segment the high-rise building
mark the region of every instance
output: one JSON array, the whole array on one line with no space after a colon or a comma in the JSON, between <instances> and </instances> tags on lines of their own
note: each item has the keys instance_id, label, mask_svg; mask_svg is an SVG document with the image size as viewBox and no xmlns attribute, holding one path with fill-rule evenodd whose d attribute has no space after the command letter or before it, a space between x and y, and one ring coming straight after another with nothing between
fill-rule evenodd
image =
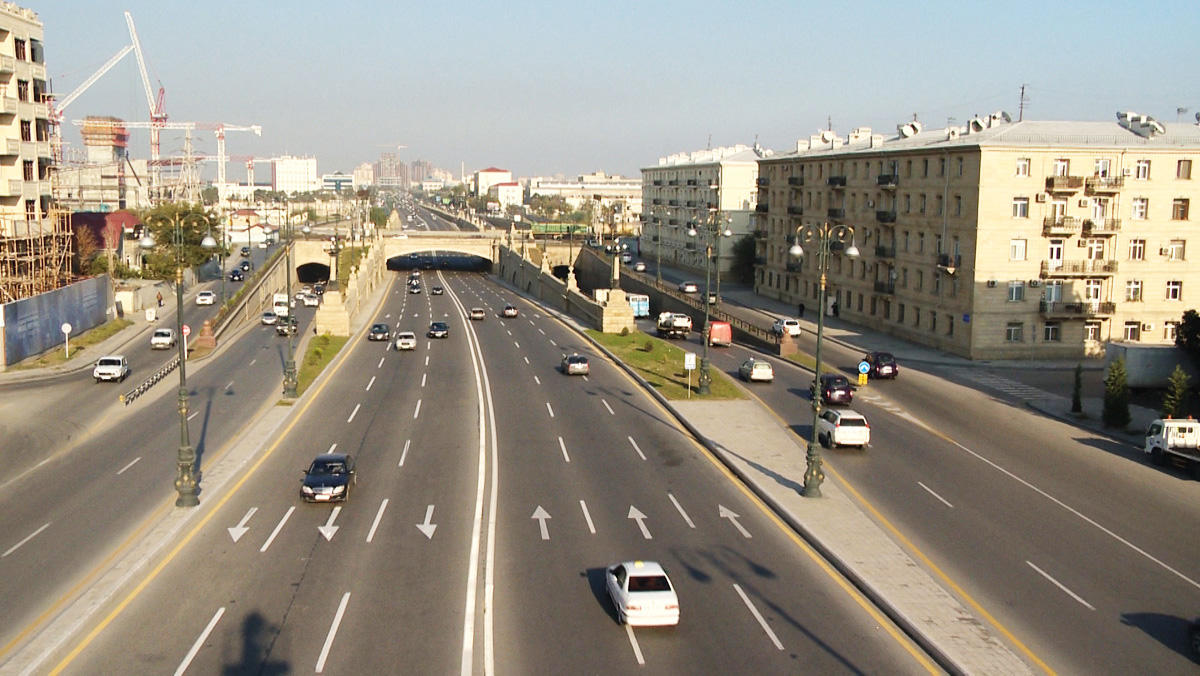
<instances>
[{"instance_id":1,"label":"high-rise building","mask_svg":"<svg viewBox=\"0 0 1200 676\"><path fill-rule=\"evenodd\" d=\"M353 173L353 184L356 189L369 187L375 185L375 172L372 164L368 162L364 162L357 167Z\"/></svg>"},{"instance_id":2,"label":"high-rise building","mask_svg":"<svg viewBox=\"0 0 1200 676\"><path fill-rule=\"evenodd\" d=\"M317 172L316 157L301 158L297 157L286 156L272 159L272 189L288 193L300 193L321 190L321 180Z\"/></svg>"},{"instance_id":3,"label":"high-rise building","mask_svg":"<svg viewBox=\"0 0 1200 676\"><path fill-rule=\"evenodd\" d=\"M423 160L414 160L411 164L411 172L409 178L410 184L419 184L432 176L433 167L429 161Z\"/></svg>"},{"instance_id":4,"label":"high-rise building","mask_svg":"<svg viewBox=\"0 0 1200 676\"><path fill-rule=\"evenodd\" d=\"M828 312L867 327L973 359L1077 358L1101 353L1109 340L1171 344L1181 317L1200 295L1200 264L1187 257L1192 200L1200 197L1192 166L1200 159L1200 126L1162 123L1142 115L1120 114L1114 122L1010 121L1004 113L973 119L966 126L924 131L916 121L901 125L892 137L857 128L846 139L828 130L798 143L796 150L759 161L756 290L768 296L817 308L816 244L803 236L813 226L849 225L860 256L854 260L834 250L827 273ZM789 251L797 242L806 254L796 258Z\"/></svg>"}]
</instances>

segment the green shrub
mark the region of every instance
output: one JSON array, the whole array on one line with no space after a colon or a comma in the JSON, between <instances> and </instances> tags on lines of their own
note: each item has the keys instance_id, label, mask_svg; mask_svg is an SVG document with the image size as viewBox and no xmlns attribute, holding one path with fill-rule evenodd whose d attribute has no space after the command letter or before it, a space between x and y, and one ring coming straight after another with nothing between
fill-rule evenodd
<instances>
[{"instance_id":1,"label":"green shrub","mask_svg":"<svg viewBox=\"0 0 1200 676\"><path fill-rule=\"evenodd\" d=\"M644 343L642 347L642 351L648 353L654 350L654 342L648 338Z\"/></svg>"},{"instance_id":2,"label":"green shrub","mask_svg":"<svg viewBox=\"0 0 1200 676\"><path fill-rule=\"evenodd\" d=\"M619 335L623 337L625 337L629 336L630 332L628 327L623 327Z\"/></svg>"}]
</instances>

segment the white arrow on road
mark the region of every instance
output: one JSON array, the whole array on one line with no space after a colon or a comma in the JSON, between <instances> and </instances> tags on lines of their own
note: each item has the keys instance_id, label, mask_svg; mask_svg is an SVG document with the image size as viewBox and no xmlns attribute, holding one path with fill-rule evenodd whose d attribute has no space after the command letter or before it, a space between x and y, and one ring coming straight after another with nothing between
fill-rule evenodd
<instances>
[{"instance_id":1,"label":"white arrow on road","mask_svg":"<svg viewBox=\"0 0 1200 676\"><path fill-rule=\"evenodd\" d=\"M549 538L547 519L553 518L544 509L544 508L539 505L533 514L531 518L538 520L540 529L541 539L548 540Z\"/></svg>"},{"instance_id":2,"label":"white arrow on road","mask_svg":"<svg viewBox=\"0 0 1200 676\"><path fill-rule=\"evenodd\" d=\"M752 538L752 535L738 522L739 515L728 509L723 506L719 505L719 514L721 518L728 518L731 522L745 538Z\"/></svg>"},{"instance_id":3,"label":"white arrow on road","mask_svg":"<svg viewBox=\"0 0 1200 676\"><path fill-rule=\"evenodd\" d=\"M431 520L434 509L434 505L428 505L426 513L424 523L416 524L416 526L428 539L432 539L437 526L431 523Z\"/></svg>"},{"instance_id":4,"label":"white arrow on road","mask_svg":"<svg viewBox=\"0 0 1200 676\"><path fill-rule=\"evenodd\" d=\"M337 531L339 527L333 525L335 520L340 512L341 508L342 507L338 506L333 508L333 509L325 526L317 527L321 534L325 537L327 541L330 541Z\"/></svg>"},{"instance_id":5,"label":"white arrow on road","mask_svg":"<svg viewBox=\"0 0 1200 676\"><path fill-rule=\"evenodd\" d=\"M227 529L232 538L235 543L249 530L245 525L248 521L257 511L257 507L251 507L248 511L235 527L231 527Z\"/></svg>"},{"instance_id":6,"label":"white arrow on road","mask_svg":"<svg viewBox=\"0 0 1200 676\"><path fill-rule=\"evenodd\" d=\"M653 539L645 523L646 515L642 513L635 507L631 505L627 518L636 520L641 531L645 539Z\"/></svg>"}]
</instances>

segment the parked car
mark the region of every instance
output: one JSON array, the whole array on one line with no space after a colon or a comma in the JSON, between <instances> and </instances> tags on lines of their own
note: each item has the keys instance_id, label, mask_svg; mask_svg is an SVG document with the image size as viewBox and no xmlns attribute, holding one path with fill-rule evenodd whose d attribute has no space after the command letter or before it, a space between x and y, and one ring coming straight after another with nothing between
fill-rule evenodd
<instances>
[{"instance_id":1,"label":"parked car","mask_svg":"<svg viewBox=\"0 0 1200 676\"><path fill-rule=\"evenodd\" d=\"M508 318L514 318L518 316L518 309L514 305L508 304L503 308L502 312L502 316Z\"/></svg>"},{"instance_id":2,"label":"parked car","mask_svg":"<svg viewBox=\"0 0 1200 676\"><path fill-rule=\"evenodd\" d=\"M774 378L773 366L768 362L751 358L743 362L739 368L739 375L744 381L751 382L757 381L762 382L771 382Z\"/></svg>"},{"instance_id":3,"label":"parked car","mask_svg":"<svg viewBox=\"0 0 1200 676\"><path fill-rule=\"evenodd\" d=\"M94 366L93 372L93 376L96 382L105 381L114 381L121 382L131 373L130 368L125 357L121 355L108 355L98 359Z\"/></svg>"},{"instance_id":4,"label":"parked car","mask_svg":"<svg viewBox=\"0 0 1200 676\"><path fill-rule=\"evenodd\" d=\"M610 566L606 569L606 591L614 605L620 622L632 626L664 626L677 625L680 617L679 600L666 572L659 563L648 561L628 561Z\"/></svg>"},{"instance_id":5,"label":"parked car","mask_svg":"<svg viewBox=\"0 0 1200 676\"><path fill-rule=\"evenodd\" d=\"M823 404L838 404L849 405L853 399L853 387L847 378L839 374L827 374L820 376L821 400ZM815 395L813 387L810 385L810 398Z\"/></svg>"},{"instance_id":6,"label":"parked car","mask_svg":"<svg viewBox=\"0 0 1200 676\"><path fill-rule=\"evenodd\" d=\"M195 305L214 305L215 303L216 294L212 291L202 291L197 294L195 301Z\"/></svg>"},{"instance_id":7,"label":"parked car","mask_svg":"<svg viewBox=\"0 0 1200 676\"><path fill-rule=\"evenodd\" d=\"M483 308L476 307L470 310L469 315L470 319L476 321L480 321L485 320L486 314Z\"/></svg>"},{"instance_id":8,"label":"parked car","mask_svg":"<svg viewBox=\"0 0 1200 676\"><path fill-rule=\"evenodd\" d=\"M416 335L412 332L397 332L395 335L394 344L394 348L399 351L402 350L415 350L417 344Z\"/></svg>"},{"instance_id":9,"label":"parked car","mask_svg":"<svg viewBox=\"0 0 1200 676\"><path fill-rule=\"evenodd\" d=\"M370 341L387 341L390 337L390 328L388 324L384 323L375 323L370 327L367 338Z\"/></svg>"},{"instance_id":10,"label":"parked car","mask_svg":"<svg viewBox=\"0 0 1200 676\"><path fill-rule=\"evenodd\" d=\"M799 321L793 318L781 317L775 321L772 326L771 331L774 335L781 336L785 333L793 337L798 337L801 333Z\"/></svg>"},{"instance_id":11,"label":"parked car","mask_svg":"<svg viewBox=\"0 0 1200 676\"><path fill-rule=\"evenodd\" d=\"M245 273L240 269L235 269L229 272L229 280L232 282L240 282L244 281L245 277Z\"/></svg>"},{"instance_id":12,"label":"parked car","mask_svg":"<svg viewBox=\"0 0 1200 676\"><path fill-rule=\"evenodd\" d=\"M431 323L427 332L427 337L432 338L448 338L449 328L447 322L437 321L431 322Z\"/></svg>"},{"instance_id":13,"label":"parked car","mask_svg":"<svg viewBox=\"0 0 1200 676\"><path fill-rule=\"evenodd\" d=\"M870 427L865 417L854 411L846 409L824 409L817 421L817 434L818 440L824 447L845 446L856 446L864 449L870 442Z\"/></svg>"},{"instance_id":14,"label":"parked car","mask_svg":"<svg viewBox=\"0 0 1200 676\"><path fill-rule=\"evenodd\" d=\"M305 471L300 490L300 496L303 500L311 502L336 501L344 501L348 498L352 485L356 485L356 470L353 457L349 454L332 453L318 455Z\"/></svg>"},{"instance_id":15,"label":"parked car","mask_svg":"<svg viewBox=\"0 0 1200 676\"><path fill-rule=\"evenodd\" d=\"M261 314L260 317L260 321L262 325L272 325L276 324L278 320L278 316L273 312L268 311Z\"/></svg>"},{"instance_id":16,"label":"parked car","mask_svg":"<svg viewBox=\"0 0 1200 676\"><path fill-rule=\"evenodd\" d=\"M699 287L697 283L692 281L685 281L680 283L677 288L680 292L690 294L699 293Z\"/></svg>"},{"instance_id":17,"label":"parked car","mask_svg":"<svg viewBox=\"0 0 1200 676\"><path fill-rule=\"evenodd\" d=\"M160 328L153 332L150 344L152 349L170 349L176 346L177 342L174 329L166 328Z\"/></svg>"},{"instance_id":18,"label":"parked car","mask_svg":"<svg viewBox=\"0 0 1200 676\"><path fill-rule=\"evenodd\" d=\"M862 360L868 364L869 369L867 374L869 378L878 379L883 379L888 378L893 379L898 376L899 367L895 359L892 354L885 352L871 352L863 356Z\"/></svg>"},{"instance_id":19,"label":"parked car","mask_svg":"<svg viewBox=\"0 0 1200 676\"><path fill-rule=\"evenodd\" d=\"M563 355L560 367L562 373L568 375L588 375L590 372L589 362L585 356L574 353L570 355Z\"/></svg>"}]
</instances>

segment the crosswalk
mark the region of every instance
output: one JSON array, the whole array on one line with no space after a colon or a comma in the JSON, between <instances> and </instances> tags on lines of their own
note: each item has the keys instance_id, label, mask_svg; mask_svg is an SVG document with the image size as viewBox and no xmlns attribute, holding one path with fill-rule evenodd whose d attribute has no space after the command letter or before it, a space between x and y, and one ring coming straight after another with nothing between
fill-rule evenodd
<instances>
[{"instance_id":1,"label":"crosswalk","mask_svg":"<svg viewBox=\"0 0 1200 676\"><path fill-rule=\"evenodd\" d=\"M1055 399L1059 396L993 373L977 370L962 370L954 375L964 379L1023 400L1030 401Z\"/></svg>"}]
</instances>

